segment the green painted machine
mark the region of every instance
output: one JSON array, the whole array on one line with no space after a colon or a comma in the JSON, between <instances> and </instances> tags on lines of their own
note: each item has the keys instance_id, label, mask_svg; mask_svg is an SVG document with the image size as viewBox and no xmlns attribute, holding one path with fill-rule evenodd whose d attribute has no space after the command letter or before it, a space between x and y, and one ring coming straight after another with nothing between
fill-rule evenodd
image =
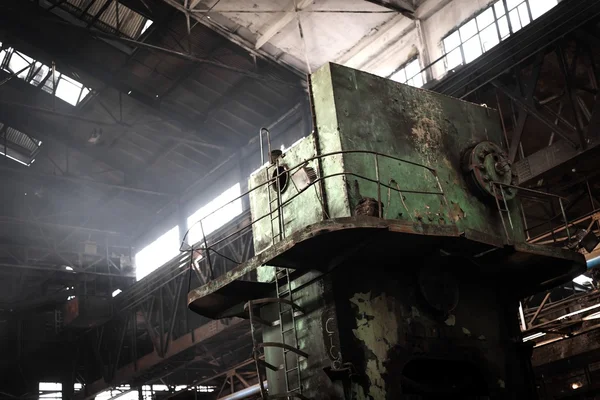
<instances>
[{"instance_id":1,"label":"green painted machine","mask_svg":"<svg viewBox=\"0 0 600 400\"><path fill-rule=\"evenodd\" d=\"M316 130L284 153L268 148L269 161L249 178L249 194L256 257L188 294L189 309L213 319L237 317L250 319L254 344L254 356L260 379L262 398L337 399L418 399L441 395L451 398L496 399L534 399L528 350L521 340L516 310L519 298L566 280L586 269L583 255L558 248L526 244L518 194L546 195L513 186L516 177L502 147L502 133L496 111L329 63L311 77L311 90ZM269 142L268 131L261 131L261 142ZM256 270L257 282L243 279Z\"/></svg>"}]
</instances>

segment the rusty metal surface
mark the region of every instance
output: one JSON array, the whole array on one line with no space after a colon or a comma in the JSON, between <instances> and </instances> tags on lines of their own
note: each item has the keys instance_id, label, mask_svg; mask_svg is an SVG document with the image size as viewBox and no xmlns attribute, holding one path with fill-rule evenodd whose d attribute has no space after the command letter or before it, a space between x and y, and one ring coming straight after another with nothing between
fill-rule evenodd
<instances>
[{"instance_id":1,"label":"rusty metal surface","mask_svg":"<svg viewBox=\"0 0 600 400\"><path fill-rule=\"evenodd\" d=\"M198 314L214 319L218 319L236 316L237 317L244 317L246 313L241 305L249 300L265 297L266 293L272 290L272 285L267 283L237 280L233 280L228 284L220 288L211 295L197 298L188 304L189 309Z\"/></svg>"},{"instance_id":2,"label":"rusty metal surface","mask_svg":"<svg viewBox=\"0 0 600 400\"><path fill-rule=\"evenodd\" d=\"M234 318L229 320L216 321L212 321L194 330L194 331L172 341L167 353L163 356L159 355L156 350L140 358L135 362L124 366L117 370L113 379L111 382L105 382L103 378L85 385L85 392L78 393L75 398L78 400L89 400L107 388L116 386L142 376L147 371L163 362L164 360L174 356L200 344L208 344L211 340L220 337L226 331L246 322L242 319Z\"/></svg>"},{"instance_id":3,"label":"rusty metal surface","mask_svg":"<svg viewBox=\"0 0 600 400\"><path fill-rule=\"evenodd\" d=\"M188 295L188 305L192 310L210 318L217 317L232 307L237 306L250 299L259 297L263 287L256 283L238 281L246 274L263 265L292 268L302 271L313 270L326 271L337 266L348 257L358 258L359 254L372 260L394 256L416 256L433 248L447 248L474 256L489 250L493 251L478 257L478 262L490 268L490 274L520 274L524 285L531 293L539 288L534 286L538 279L546 280L554 277L585 270L585 259L581 254L562 249L522 243L507 247L502 242L495 247L485 240L486 235L471 231L467 237L454 226L420 224L397 220L383 220L373 217L359 216L326 220L299 231L264 251L257 256L201 287L193 290ZM236 285L244 286L244 290L236 290Z\"/></svg>"}]
</instances>

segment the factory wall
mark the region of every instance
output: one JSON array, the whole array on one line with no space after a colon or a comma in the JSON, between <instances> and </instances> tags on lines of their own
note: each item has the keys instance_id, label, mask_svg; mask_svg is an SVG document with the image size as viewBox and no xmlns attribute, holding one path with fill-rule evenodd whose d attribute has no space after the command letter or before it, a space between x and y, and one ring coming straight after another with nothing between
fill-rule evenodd
<instances>
[{"instance_id":1,"label":"factory wall","mask_svg":"<svg viewBox=\"0 0 600 400\"><path fill-rule=\"evenodd\" d=\"M416 19L410 19L399 15L375 29L351 50L334 61L338 63L384 77L390 76L408 62L418 57L422 69L435 63L427 73L427 81L438 80L442 79L447 73L444 61L439 59L445 55L442 43L443 39L477 14L496 2L498 0L425 0L417 9L414 15ZM516 2L507 1L510 7ZM538 2L538 8L541 0L527 0ZM544 0L550 2L555 0Z\"/></svg>"}]
</instances>

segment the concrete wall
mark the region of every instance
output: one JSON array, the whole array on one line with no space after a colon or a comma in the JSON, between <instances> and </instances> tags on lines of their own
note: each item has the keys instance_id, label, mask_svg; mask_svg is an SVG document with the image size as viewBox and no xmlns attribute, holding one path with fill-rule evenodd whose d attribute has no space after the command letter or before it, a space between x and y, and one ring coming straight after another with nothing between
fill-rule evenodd
<instances>
[{"instance_id":1,"label":"concrete wall","mask_svg":"<svg viewBox=\"0 0 600 400\"><path fill-rule=\"evenodd\" d=\"M426 0L419 5L415 14L416 19L412 20L400 15L383 24L364 38L350 51L338 58L335 62L384 77L388 77L399 67L413 58L418 54L422 68L444 55L441 40L449 33L468 20L475 14L492 4L496 0ZM441 78L445 73L443 63L439 63L433 70L428 80Z\"/></svg>"}]
</instances>

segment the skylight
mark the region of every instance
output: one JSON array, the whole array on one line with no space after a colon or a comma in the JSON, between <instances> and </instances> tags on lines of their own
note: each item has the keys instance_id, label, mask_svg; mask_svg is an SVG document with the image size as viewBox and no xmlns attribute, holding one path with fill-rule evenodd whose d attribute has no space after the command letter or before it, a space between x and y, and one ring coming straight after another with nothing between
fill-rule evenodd
<instances>
[{"instance_id":1,"label":"skylight","mask_svg":"<svg viewBox=\"0 0 600 400\"><path fill-rule=\"evenodd\" d=\"M218 196L195 212L187 219L187 225L189 230L187 239L187 243L192 245L203 239L202 229L205 235L212 233L237 216L241 214L243 210L241 197L237 199L241 194L241 185L237 183ZM201 228L199 221L203 218ZM228 204L226 203L236 199L236 200Z\"/></svg>"},{"instance_id":2,"label":"skylight","mask_svg":"<svg viewBox=\"0 0 600 400\"><path fill-rule=\"evenodd\" d=\"M136 278L138 281L157 269L177 255L179 252L179 227L175 226L168 231L153 242L140 251L135 255L136 273Z\"/></svg>"},{"instance_id":3,"label":"skylight","mask_svg":"<svg viewBox=\"0 0 600 400\"><path fill-rule=\"evenodd\" d=\"M65 16L64 10L73 16L94 28L111 33L118 32L123 35L133 39L137 39L152 25L153 21L149 19L118 1L110 0L96 0L92 1L72 0L61 1L56 4L57 0L46 1L48 7L52 12L61 17L68 20Z\"/></svg>"},{"instance_id":4,"label":"skylight","mask_svg":"<svg viewBox=\"0 0 600 400\"><path fill-rule=\"evenodd\" d=\"M35 160L40 148L42 142L18 130L4 124L0 121L0 155L26 166L30 166Z\"/></svg>"},{"instance_id":5,"label":"skylight","mask_svg":"<svg viewBox=\"0 0 600 400\"><path fill-rule=\"evenodd\" d=\"M0 65L2 70L9 73L14 74L19 78L37 87L41 85L43 90L74 106L76 106L84 100L90 92L82 83L61 73L42 63L35 60L11 47L2 47L2 42L0 42Z\"/></svg>"}]
</instances>

